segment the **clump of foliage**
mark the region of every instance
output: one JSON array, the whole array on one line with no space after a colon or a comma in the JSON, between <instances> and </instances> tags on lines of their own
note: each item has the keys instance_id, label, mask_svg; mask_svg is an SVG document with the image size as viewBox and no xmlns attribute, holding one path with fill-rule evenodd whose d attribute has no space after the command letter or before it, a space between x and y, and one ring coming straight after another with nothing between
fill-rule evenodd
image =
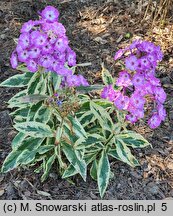
<instances>
[{"instance_id":1,"label":"clump of foliage","mask_svg":"<svg viewBox=\"0 0 173 216\"><path fill-rule=\"evenodd\" d=\"M127 113L129 104L131 104L129 97L126 91L127 87L136 91L135 77L132 81L128 72L121 72L117 81L115 81L111 74L102 66L102 73L103 85L90 85L82 75L75 75L76 63L76 54L69 46L68 38L65 34L65 29L63 25L57 21L59 14L58 10L48 5L40 14L40 19L36 21L29 21L22 26L21 33L17 46L11 57L11 66L23 72L13 76L1 83L0 87L19 87L23 89L10 99L8 103L8 107L16 110L11 113L14 123L14 127L18 132L12 142L12 150L4 161L1 171L6 172L21 166L34 166L36 173L42 173L41 181L46 180L53 165L54 164L62 178L68 178L78 174L86 181L88 168L92 178L97 181L100 194L102 198L112 175L110 164L110 158L122 161L133 167L138 166L139 163L130 150L133 148L142 148L151 145L141 135L133 131L127 129L128 121L130 118ZM132 60L135 60L135 66L138 58L131 54L126 61L126 67L131 70ZM91 98L88 93L92 91L100 92L102 90L101 96L96 99ZM138 74L143 82L147 82L142 74ZM138 90L138 96L143 97L140 93ZM143 102L141 107L134 108L143 108ZM125 52L124 50L121 57Z\"/></svg>"}]
</instances>

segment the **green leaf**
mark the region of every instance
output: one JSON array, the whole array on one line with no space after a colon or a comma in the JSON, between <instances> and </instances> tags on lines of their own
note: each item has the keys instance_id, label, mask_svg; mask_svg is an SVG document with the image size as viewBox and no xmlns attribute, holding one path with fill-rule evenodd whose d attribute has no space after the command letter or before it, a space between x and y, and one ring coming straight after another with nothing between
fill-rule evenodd
<instances>
[{"instance_id":1,"label":"green leaf","mask_svg":"<svg viewBox=\"0 0 173 216\"><path fill-rule=\"evenodd\" d=\"M90 111L84 112L85 113L81 116L80 116L79 120L80 122L83 126L84 127L85 127L89 124L95 121L96 119L97 118L93 115L92 111L88 110Z\"/></svg>"},{"instance_id":2,"label":"green leaf","mask_svg":"<svg viewBox=\"0 0 173 216\"><path fill-rule=\"evenodd\" d=\"M17 161L17 159L19 156L21 152L17 151L12 151L6 158L1 169L1 172L5 173L17 167L19 164Z\"/></svg>"},{"instance_id":3,"label":"green leaf","mask_svg":"<svg viewBox=\"0 0 173 216\"><path fill-rule=\"evenodd\" d=\"M19 123L15 125L14 126L15 129L21 132L31 136L32 137L52 137L54 136L53 132L48 125L46 125L42 123L31 121L29 122Z\"/></svg>"},{"instance_id":4,"label":"green leaf","mask_svg":"<svg viewBox=\"0 0 173 216\"><path fill-rule=\"evenodd\" d=\"M78 172L74 167L74 166L70 164L64 172L62 176L62 178L68 178L77 174L78 174Z\"/></svg>"},{"instance_id":5,"label":"green leaf","mask_svg":"<svg viewBox=\"0 0 173 216\"><path fill-rule=\"evenodd\" d=\"M37 91L37 85L40 85L41 74L37 72L36 74L35 72L28 84L28 86L27 90L28 94L36 94L41 93Z\"/></svg>"},{"instance_id":6,"label":"green leaf","mask_svg":"<svg viewBox=\"0 0 173 216\"><path fill-rule=\"evenodd\" d=\"M91 163L91 162L95 160L99 152L97 151L93 151L95 152L85 153L84 158L85 161L87 165Z\"/></svg>"},{"instance_id":7,"label":"green leaf","mask_svg":"<svg viewBox=\"0 0 173 216\"><path fill-rule=\"evenodd\" d=\"M104 84L107 85L113 84L114 82L113 78L109 71L105 68L103 62L102 65L102 73L101 71L102 75L102 79Z\"/></svg>"},{"instance_id":8,"label":"green leaf","mask_svg":"<svg viewBox=\"0 0 173 216\"><path fill-rule=\"evenodd\" d=\"M49 151L53 149L55 146L56 145L46 145L44 146L40 146L37 151L39 154L44 154Z\"/></svg>"},{"instance_id":9,"label":"green leaf","mask_svg":"<svg viewBox=\"0 0 173 216\"><path fill-rule=\"evenodd\" d=\"M9 114L14 116L18 115L24 118L26 118L28 114L29 111L29 107L22 107L24 108L19 108L13 112Z\"/></svg>"},{"instance_id":10,"label":"green leaf","mask_svg":"<svg viewBox=\"0 0 173 216\"><path fill-rule=\"evenodd\" d=\"M104 194L108 185L110 174L110 166L109 162L108 157L105 151L103 149L101 156L101 157L98 163L97 174L97 181L100 194L100 195L102 198Z\"/></svg>"},{"instance_id":11,"label":"green leaf","mask_svg":"<svg viewBox=\"0 0 173 216\"><path fill-rule=\"evenodd\" d=\"M14 138L12 142L12 149L14 150L18 148L20 148L18 147L22 144L23 140L27 137L27 135L21 132L19 132Z\"/></svg>"},{"instance_id":12,"label":"green leaf","mask_svg":"<svg viewBox=\"0 0 173 216\"><path fill-rule=\"evenodd\" d=\"M102 89L105 87L102 85L91 85L89 86L82 86L76 87L76 90L81 92L86 93L91 91L95 91L93 90L97 91Z\"/></svg>"},{"instance_id":13,"label":"green leaf","mask_svg":"<svg viewBox=\"0 0 173 216\"><path fill-rule=\"evenodd\" d=\"M20 146L16 147L6 158L3 164L1 171L3 172L7 172L15 168L22 163L26 164L26 158L29 162L29 157L27 157L26 152L27 151L30 156L31 151L32 153L33 151L35 155L36 151L43 141L43 139L37 138L30 138L32 137L24 139ZM20 161L18 160L20 157ZM20 155L24 154L23 156ZM25 154L24 153L25 151Z\"/></svg>"},{"instance_id":14,"label":"green leaf","mask_svg":"<svg viewBox=\"0 0 173 216\"><path fill-rule=\"evenodd\" d=\"M32 162L34 159L37 152L37 150L33 150L31 151L27 149L25 150L21 153L17 159L17 161L19 164L26 165Z\"/></svg>"},{"instance_id":15,"label":"green leaf","mask_svg":"<svg viewBox=\"0 0 173 216\"><path fill-rule=\"evenodd\" d=\"M41 101L42 101L49 98L48 96L44 95L36 94L32 94L34 95L26 95L20 98L20 101L26 103L35 103Z\"/></svg>"},{"instance_id":16,"label":"green leaf","mask_svg":"<svg viewBox=\"0 0 173 216\"><path fill-rule=\"evenodd\" d=\"M53 86L54 92L58 92L61 82L61 76L53 72L52 72L49 74L50 78L49 76L50 82L51 82Z\"/></svg>"},{"instance_id":17,"label":"green leaf","mask_svg":"<svg viewBox=\"0 0 173 216\"><path fill-rule=\"evenodd\" d=\"M30 109L27 117L27 121L33 121L36 113L37 113L37 112L42 106L42 101L41 101L37 103L32 105Z\"/></svg>"},{"instance_id":18,"label":"green leaf","mask_svg":"<svg viewBox=\"0 0 173 216\"><path fill-rule=\"evenodd\" d=\"M15 75L2 82L0 85L0 87L22 87L27 86L28 82L29 82L33 75L33 73L27 72L29 73L19 74Z\"/></svg>"},{"instance_id":19,"label":"green leaf","mask_svg":"<svg viewBox=\"0 0 173 216\"><path fill-rule=\"evenodd\" d=\"M25 65L26 64L22 64L18 66L17 69L18 70L23 72L27 72L32 73L30 72L29 71Z\"/></svg>"},{"instance_id":20,"label":"green leaf","mask_svg":"<svg viewBox=\"0 0 173 216\"><path fill-rule=\"evenodd\" d=\"M122 140L116 140L116 149L118 156L121 160L122 161L133 167L138 166L139 166L139 162L137 160L132 154L130 150Z\"/></svg>"},{"instance_id":21,"label":"green leaf","mask_svg":"<svg viewBox=\"0 0 173 216\"><path fill-rule=\"evenodd\" d=\"M141 135L137 133L132 131L127 131L129 132L122 133L116 136L118 137L115 137L119 140L121 140L128 146L135 148L142 148L150 145L150 143Z\"/></svg>"},{"instance_id":22,"label":"green leaf","mask_svg":"<svg viewBox=\"0 0 173 216\"><path fill-rule=\"evenodd\" d=\"M89 148L94 145L96 145L96 143L98 143L106 141L104 137L99 135L100 134L91 134L89 135L88 135L86 139L82 141L77 145L75 143L75 149L84 149Z\"/></svg>"},{"instance_id":23,"label":"green leaf","mask_svg":"<svg viewBox=\"0 0 173 216\"><path fill-rule=\"evenodd\" d=\"M112 134L113 125L114 125L110 116L105 109L100 106L92 101L90 103L90 108L93 113L97 119L98 119L99 123L104 130L103 131L105 134L105 131L110 131Z\"/></svg>"},{"instance_id":24,"label":"green leaf","mask_svg":"<svg viewBox=\"0 0 173 216\"><path fill-rule=\"evenodd\" d=\"M54 162L55 162L56 156L54 153L48 160L45 165L45 169L44 173L41 178L42 183L44 181L45 181L48 176L50 170Z\"/></svg>"},{"instance_id":25,"label":"green leaf","mask_svg":"<svg viewBox=\"0 0 173 216\"><path fill-rule=\"evenodd\" d=\"M96 159L95 159L92 164L91 168L90 169L90 174L93 179L93 180L97 181L97 169L98 167Z\"/></svg>"},{"instance_id":26,"label":"green leaf","mask_svg":"<svg viewBox=\"0 0 173 216\"><path fill-rule=\"evenodd\" d=\"M114 158L121 161L121 159L118 155L116 149L109 149L108 154L109 155Z\"/></svg>"},{"instance_id":27,"label":"green leaf","mask_svg":"<svg viewBox=\"0 0 173 216\"><path fill-rule=\"evenodd\" d=\"M73 131L76 135L76 136L81 137L87 137L87 135L83 127L79 121L76 117L73 117L69 115L68 118L70 121L72 125Z\"/></svg>"},{"instance_id":28,"label":"green leaf","mask_svg":"<svg viewBox=\"0 0 173 216\"><path fill-rule=\"evenodd\" d=\"M50 118L52 113L51 112L51 108L47 106L43 105L37 110L37 111L34 117L34 121L43 123L47 123L48 122Z\"/></svg>"},{"instance_id":29,"label":"green leaf","mask_svg":"<svg viewBox=\"0 0 173 216\"><path fill-rule=\"evenodd\" d=\"M9 104L12 103L19 102L20 101L20 97L25 96L27 94L27 90L25 90L27 89L23 90L19 92L11 98L8 102Z\"/></svg>"},{"instance_id":30,"label":"green leaf","mask_svg":"<svg viewBox=\"0 0 173 216\"><path fill-rule=\"evenodd\" d=\"M80 156L79 152L75 150L72 146L64 142L63 142L62 146L64 154L66 155L66 157L70 163L72 165L73 165L77 172L81 175L84 180L85 182L86 180L86 176L87 166L85 162L81 156Z\"/></svg>"}]
</instances>

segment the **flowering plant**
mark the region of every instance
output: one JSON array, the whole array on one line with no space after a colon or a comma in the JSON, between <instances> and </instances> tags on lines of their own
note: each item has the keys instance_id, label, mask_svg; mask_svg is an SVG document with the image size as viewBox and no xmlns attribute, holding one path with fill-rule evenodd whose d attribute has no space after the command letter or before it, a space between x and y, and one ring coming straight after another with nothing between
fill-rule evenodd
<instances>
[{"instance_id":1,"label":"flowering plant","mask_svg":"<svg viewBox=\"0 0 173 216\"><path fill-rule=\"evenodd\" d=\"M87 167L89 167L91 177L97 181L100 194L103 197L112 174L110 166L110 157L114 158L124 162L133 167L138 166L139 162L132 154L130 148L138 148L150 145L141 135L127 129L127 120L134 122L142 116L142 109L144 105L146 94L154 95L154 99L157 103L157 113L154 114L163 120L165 115L162 105L164 101L160 83L154 76L154 71L152 70L153 83L149 83L146 73L150 77L148 66L144 67L142 62L142 71L135 68L144 56L142 50L138 50L137 45L133 44L128 48L131 52L129 57L125 58L126 68L137 72L133 77L126 71L121 72L116 84L111 74L102 66L102 75L103 85L90 85L82 75L75 75L76 63L76 54L69 46L68 38L65 33L65 29L63 25L57 21L59 14L58 10L48 5L44 10L40 12L40 19L36 21L30 20L22 26L21 34L17 42L17 46L11 57L11 66L23 72L13 76L1 83L0 86L7 87L22 87L23 89L9 100L9 108L16 108L11 114L13 116L14 128L19 132L14 138L12 142L12 150L5 160L2 167L2 172L7 172L20 166L35 166L35 173L42 172L41 180L44 181L48 176L54 164L64 179L79 174L85 181L87 176ZM96 91L96 94L102 89L101 98L94 99L86 93L90 91ZM137 83L137 75L139 78L139 82L146 86L147 93L140 92ZM128 49L118 51L115 58L120 58ZM133 114L132 109L137 109L133 117ZM139 42L138 45L142 46L143 42ZM128 94L128 89L133 92ZM150 120L150 126L154 121ZM134 55L141 55L138 58ZM127 112L131 112L130 116Z\"/></svg>"}]
</instances>

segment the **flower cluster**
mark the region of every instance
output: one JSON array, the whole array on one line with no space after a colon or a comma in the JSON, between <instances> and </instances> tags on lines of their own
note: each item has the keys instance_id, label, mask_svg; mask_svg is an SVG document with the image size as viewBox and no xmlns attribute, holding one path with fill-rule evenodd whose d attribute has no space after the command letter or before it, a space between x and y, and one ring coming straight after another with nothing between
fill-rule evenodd
<instances>
[{"instance_id":1,"label":"flower cluster","mask_svg":"<svg viewBox=\"0 0 173 216\"><path fill-rule=\"evenodd\" d=\"M124 61L125 66L125 70L120 72L117 80L116 81L116 86L118 86L118 90L114 90L113 85L106 86L103 90L101 94L101 98L106 98L113 102L118 109L127 111L126 119L132 123L134 123L139 119L144 117L144 112L148 103L148 99L152 100L154 105L148 121L149 126L153 129L159 126L161 122L165 120L166 114L163 104L166 99L166 94L161 86L160 80L154 75L156 74L155 70L159 61L161 61L163 56L162 52L159 46L155 46L152 42L138 40L133 42L130 46L124 49L119 50L116 54L114 58L116 60L120 59Z\"/></svg>"},{"instance_id":2,"label":"flower cluster","mask_svg":"<svg viewBox=\"0 0 173 216\"><path fill-rule=\"evenodd\" d=\"M88 82L81 76L74 75L70 67L76 66L76 53L70 48L68 39L66 35L66 29L62 24L58 22L59 13L57 9L51 6L47 6L45 9L40 12L40 19L35 21L31 20L23 24L20 32L20 36L18 40L18 43L16 48L12 54L10 61L13 68L17 68L19 62L26 64L27 68L30 72L37 72L40 68L44 68L46 72L47 71L57 72L56 73L65 77L66 81L69 86L78 86L82 85L87 86Z\"/></svg>"}]
</instances>

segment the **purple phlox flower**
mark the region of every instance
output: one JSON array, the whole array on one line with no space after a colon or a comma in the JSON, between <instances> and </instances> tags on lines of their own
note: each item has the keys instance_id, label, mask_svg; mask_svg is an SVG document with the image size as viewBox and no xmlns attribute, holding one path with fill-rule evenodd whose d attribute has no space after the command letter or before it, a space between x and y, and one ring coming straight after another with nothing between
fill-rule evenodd
<instances>
[{"instance_id":1,"label":"purple phlox flower","mask_svg":"<svg viewBox=\"0 0 173 216\"><path fill-rule=\"evenodd\" d=\"M26 33L30 32L33 27L35 26L35 22L31 20L27 21L29 22L24 23L20 31L22 33Z\"/></svg>"},{"instance_id":2,"label":"purple phlox flower","mask_svg":"<svg viewBox=\"0 0 173 216\"><path fill-rule=\"evenodd\" d=\"M155 51L155 52L157 56L157 60L160 61L163 59L163 52L161 50L160 46L156 46Z\"/></svg>"},{"instance_id":3,"label":"purple phlox flower","mask_svg":"<svg viewBox=\"0 0 173 216\"><path fill-rule=\"evenodd\" d=\"M36 47L32 47L29 52L29 54L30 58L35 59L39 57L40 56L40 52L41 52L40 48Z\"/></svg>"},{"instance_id":4,"label":"purple phlox flower","mask_svg":"<svg viewBox=\"0 0 173 216\"><path fill-rule=\"evenodd\" d=\"M30 35L31 44L35 44L35 39L40 35L40 31L36 30L35 30L31 32Z\"/></svg>"},{"instance_id":5,"label":"purple phlox flower","mask_svg":"<svg viewBox=\"0 0 173 216\"><path fill-rule=\"evenodd\" d=\"M148 53L152 53L155 49L156 46L151 42L147 41L144 41L143 43L144 51Z\"/></svg>"},{"instance_id":6,"label":"purple phlox flower","mask_svg":"<svg viewBox=\"0 0 173 216\"><path fill-rule=\"evenodd\" d=\"M133 71L137 69L138 63L138 58L137 60L136 56L132 55L130 56L129 57L125 59L125 64L126 68Z\"/></svg>"},{"instance_id":7,"label":"purple phlox flower","mask_svg":"<svg viewBox=\"0 0 173 216\"><path fill-rule=\"evenodd\" d=\"M136 94L133 93L130 98L130 105L136 108L141 109L143 108L145 103L145 99L140 95Z\"/></svg>"},{"instance_id":8,"label":"purple phlox flower","mask_svg":"<svg viewBox=\"0 0 173 216\"><path fill-rule=\"evenodd\" d=\"M16 69L18 65L18 61L17 56L15 52L13 52L10 59L10 62L13 69Z\"/></svg>"},{"instance_id":9,"label":"purple phlox flower","mask_svg":"<svg viewBox=\"0 0 173 216\"><path fill-rule=\"evenodd\" d=\"M32 72L36 72L38 69L38 67L37 63L32 59L30 59L26 62L28 70Z\"/></svg>"},{"instance_id":10,"label":"purple phlox flower","mask_svg":"<svg viewBox=\"0 0 173 216\"><path fill-rule=\"evenodd\" d=\"M54 22L58 20L59 15L59 11L57 9L52 6L48 6L43 10L42 10L41 14L40 14L42 18L43 19L49 22Z\"/></svg>"},{"instance_id":11,"label":"purple phlox flower","mask_svg":"<svg viewBox=\"0 0 173 216\"><path fill-rule=\"evenodd\" d=\"M65 37L61 37L59 38L58 38L55 44L55 49L56 49L61 52L64 52L66 49L68 45L68 39Z\"/></svg>"},{"instance_id":12,"label":"purple phlox flower","mask_svg":"<svg viewBox=\"0 0 173 216\"><path fill-rule=\"evenodd\" d=\"M134 94L142 96L142 97L146 95L147 93L146 89L145 88L145 84L143 85L135 86L135 89Z\"/></svg>"},{"instance_id":13,"label":"purple phlox flower","mask_svg":"<svg viewBox=\"0 0 173 216\"><path fill-rule=\"evenodd\" d=\"M48 54L52 54L54 50L53 49L52 45L48 43L46 43L42 48L42 53L43 55Z\"/></svg>"},{"instance_id":14,"label":"purple phlox flower","mask_svg":"<svg viewBox=\"0 0 173 216\"><path fill-rule=\"evenodd\" d=\"M115 106L119 109L122 110L122 109L126 110L129 104L129 97L127 96L122 95L124 94L119 94L119 95L114 102Z\"/></svg>"},{"instance_id":15,"label":"purple phlox flower","mask_svg":"<svg viewBox=\"0 0 173 216\"><path fill-rule=\"evenodd\" d=\"M47 23L44 22L42 25L42 30L46 32L47 32L47 33L49 36L50 38L52 34L57 35L55 36L61 37L65 36L66 30L64 26L60 23L59 22Z\"/></svg>"},{"instance_id":16,"label":"purple phlox flower","mask_svg":"<svg viewBox=\"0 0 173 216\"><path fill-rule=\"evenodd\" d=\"M157 78L153 76L153 78L151 75L150 79L148 79L150 83L154 86L161 86L160 80Z\"/></svg>"},{"instance_id":17,"label":"purple phlox flower","mask_svg":"<svg viewBox=\"0 0 173 216\"><path fill-rule=\"evenodd\" d=\"M67 53L67 57L68 65L71 66L75 66L76 64L76 53L74 51L70 49L70 51L69 49Z\"/></svg>"},{"instance_id":18,"label":"purple phlox flower","mask_svg":"<svg viewBox=\"0 0 173 216\"><path fill-rule=\"evenodd\" d=\"M153 63L155 67L157 63L157 55L154 53L150 53L145 57L150 61L148 62L152 63L153 66Z\"/></svg>"},{"instance_id":19,"label":"purple phlox flower","mask_svg":"<svg viewBox=\"0 0 173 216\"><path fill-rule=\"evenodd\" d=\"M150 70L145 70L145 73L144 74L146 79L149 80L153 79L154 76L155 78L155 69L148 69Z\"/></svg>"},{"instance_id":20,"label":"purple phlox flower","mask_svg":"<svg viewBox=\"0 0 173 216\"><path fill-rule=\"evenodd\" d=\"M149 69L151 68L151 65L147 58L148 57L143 56L145 57L141 57L138 61L140 62L138 63L142 65L141 66L142 70ZM139 65L138 66L139 68Z\"/></svg>"},{"instance_id":21,"label":"purple phlox flower","mask_svg":"<svg viewBox=\"0 0 173 216\"><path fill-rule=\"evenodd\" d=\"M23 49L25 49L29 47L30 45L30 34L28 33L22 33L19 38L18 44L19 43Z\"/></svg>"},{"instance_id":22,"label":"purple phlox flower","mask_svg":"<svg viewBox=\"0 0 173 216\"><path fill-rule=\"evenodd\" d=\"M59 22L55 22L53 23L45 23L42 25L42 29L47 32L48 32L49 35L53 34L52 33L58 36L58 37L62 37L65 36L66 30L64 26L60 23Z\"/></svg>"},{"instance_id":23,"label":"purple phlox flower","mask_svg":"<svg viewBox=\"0 0 173 216\"><path fill-rule=\"evenodd\" d=\"M136 86L140 87L140 86L145 84L145 80L144 76L138 73L134 74L134 75L132 79L132 82L135 87L138 87Z\"/></svg>"},{"instance_id":24,"label":"purple phlox flower","mask_svg":"<svg viewBox=\"0 0 173 216\"><path fill-rule=\"evenodd\" d=\"M68 76L72 75L72 70L70 70L64 67L64 65L61 65L57 64L54 68L56 73L63 76Z\"/></svg>"},{"instance_id":25,"label":"purple phlox flower","mask_svg":"<svg viewBox=\"0 0 173 216\"><path fill-rule=\"evenodd\" d=\"M126 116L126 120L131 122L133 125L136 121L137 122L138 119L135 115L131 114L127 114Z\"/></svg>"},{"instance_id":26,"label":"purple phlox flower","mask_svg":"<svg viewBox=\"0 0 173 216\"><path fill-rule=\"evenodd\" d=\"M118 50L115 54L114 59L115 61L121 58L126 51L125 49L122 49Z\"/></svg>"},{"instance_id":27,"label":"purple phlox flower","mask_svg":"<svg viewBox=\"0 0 173 216\"><path fill-rule=\"evenodd\" d=\"M64 64L66 60L66 54L58 51L59 52L55 52L54 58L58 60L57 61L60 63L58 64L64 65Z\"/></svg>"},{"instance_id":28,"label":"purple phlox flower","mask_svg":"<svg viewBox=\"0 0 173 216\"><path fill-rule=\"evenodd\" d=\"M130 78L131 78L129 73L125 71L123 71L119 73L119 77L116 82L117 87L118 86L127 87L133 84L132 83L132 82Z\"/></svg>"},{"instance_id":29,"label":"purple phlox flower","mask_svg":"<svg viewBox=\"0 0 173 216\"><path fill-rule=\"evenodd\" d=\"M142 88L144 88L146 92L146 94L148 94L152 95L154 90L153 88L155 87L149 82L147 80Z\"/></svg>"},{"instance_id":30,"label":"purple phlox flower","mask_svg":"<svg viewBox=\"0 0 173 216\"><path fill-rule=\"evenodd\" d=\"M114 90L113 86L111 84L109 87L108 95L108 99L113 102L114 101L121 95L120 91Z\"/></svg>"},{"instance_id":31,"label":"purple phlox flower","mask_svg":"<svg viewBox=\"0 0 173 216\"><path fill-rule=\"evenodd\" d=\"M156 128L161 124L161 120L158 114L153 114L152 116L148 121L148 125L149 125L151 129L155 129Z\"/></svg>"},{"instance_id":32,"label":"purple phlox flower","mask_svg":"<svg viewBox=\"0 0 173 216\"><path fill-rule=\"evenodd\" d=\"M144 116L144 111L143 107L137 108L136 106L131 104L130 102L129 105L127 109L134 117L135 115L137 119L145 117Z\"/></svg>"},{"instance_id":33,"label":"purple phlox flower","mask_svg":"<svg viewBox=\"0 0 173 216\"><path fill-rule=\"evenodd\" d=\"M18 57L19 61L23 62L27 62L28 58L29 58L29 54L27 50L24 50L18 54Z\"/></svg>"},{"instance_id":34,"label":"purple phlox flower","mask_svg":"<svg viewBox=\"0 0 173 216\"><path fill-rule=\"evenodd\" d=\"M16 47L16 50L18 54L23 51L23 48L21 44L19 42Z\"/></svg>"},{"instance_id":35,"label":"purple phlox flower","mask_svg":"<svg viewBox=\"0 0 173 216\"><path fill-rule=\"evenodd\" d=\"M51 33L49 36L49 43L53 45L54 45L57 40L57 36L55 34Z\"/></svg>"},{"instance_id":36,"label":"purple phlox flower","mask_svg":"<svg viewBox=\"0 0 173 216\"><path fill-rule=\"evenodd\" d=\"M161 120L164 121L166 117L166 111L163 105L164 104L158 103L157 106L158 115Z\"/></svg>"},{"instance_id":37,"label":"purple phlox flower","mask_svg":"<svg viewBox=\"0 0 173 216\"><path fill-rule=\"evenodd\" d=\"M85 86L89 86L89 84L87 80L81 75L78 75L78 77L80 85Z\"/></svg>"},{"instance_id":38,"label":"purple phlox flower","mask_svg":"<svg viewBox=\"0 0 173 216\"><path fill-rule=\"evenodd\" d=\"M101 98L107 99L108 97L109 90L111 86L112 85L107 85L109 86L105 86L102 91L101 94Z\"/></svg>"},{"instance_id":39,"label":"purple phlox flower","mask_svg":"<svg viewBox=\"0 0 173 216\"><path fill-rule=\"evenodd\" d=\"M34 38L34 42L35 46L40 47L40 48L46 45L47 41L47 35L42 33L39 33L35 39Z\"/></svg>"},{"instance_id":40,"label":"purple phlox flower","mask_svg":"<svg viewBox=\"0 0 173 216\"><path fill-rule=\"evenodd\" d=\"M43 55L39 60L39 64L43 67L44 67L48 69L51 67L52 63L52 56L48 55Z\"/></svg>"},{"instance_id":41,"label":"purple phlox flower","mask_svg":"<svg viewBox=\"0 0 173 216\"><path fill-rule=\"evenodd\" d=\"M81 84L78 76L76 75L70 75L72 76L67 76L66 80L67 84L69 87L74 87L82 85Z\"/></svg>"},{"instance_id":42,"label":"purple phlox flower","mask_svg":"<svg viewBox=\"0 0 173 216\"><path fill-rule=\"evenodd\" d=\"M164 103L166 99L166 94L163 88L161 87L154 87L153 90L155 97L156 100L161 103Z\"/></svg>"},{"instance_id":43,"label":"purple phlox flower","mask_svg":"<svg viewBox=\"0 0 173 216\"><path fill-rule=\"evenodd\" d=\"M133 42L129 47L130 50L134 50L133 49L137 48L137 46L139 46L142 42L140 39L138 40L133 41Z\"/></svg>"}]
</instances>

